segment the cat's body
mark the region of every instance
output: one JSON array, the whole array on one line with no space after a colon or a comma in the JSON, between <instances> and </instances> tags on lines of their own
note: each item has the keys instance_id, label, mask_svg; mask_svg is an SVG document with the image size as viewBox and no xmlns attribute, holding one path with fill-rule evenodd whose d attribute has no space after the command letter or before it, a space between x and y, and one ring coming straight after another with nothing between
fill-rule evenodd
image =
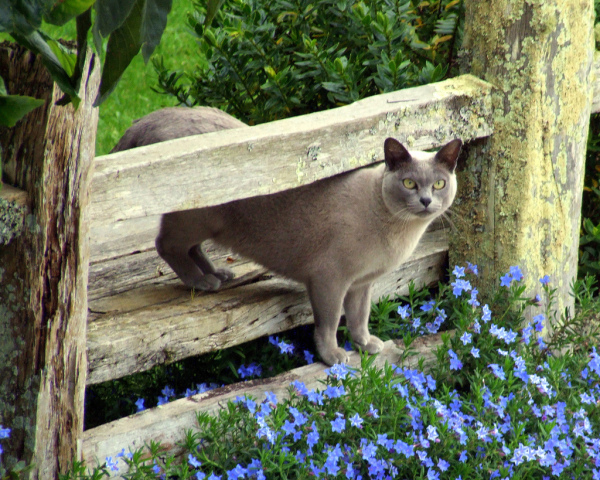
<instances>
[{"instance_id":1,"label":"cat's body","mask_svg":"<svg viewBox=\"0 0 600 480\"><path fill-rule=\"evenodd\" d=\"M353 341L361 348L371 353L378 353L383 346L382 341L368 333L372 281L409 258L428 225L448 208L453 201L456 190L454 171L461 141L453 141L436 154L421 152L408 153L400 143L389 138L384 145L386 163L374 167L355 170L291 190L240 200L217 206L171 213L163 216L160 232L156 242L157 250L187 286L205 290L217 290L220 284L234 276L226 269L216 269L199 246L205 239L210 239L283 275L306 285L313 309L317 350L327 364L347 361L347 352L337 347L336 330L343 309Z\"/></svg>"},{"instance_id":2,"label":"cat's body","mask_svg":"<svg viewBox=\"0 0 600 480\"><path fill-rule=\"evenodd\" d=\"M132 126L127 130L110 153L113 153L182 137L201 134L227 129L247 127L247 125L228 114L216 108L203 107L167 107L153 112L141 118L134 121Z\"/></svg>"}]
</instances>

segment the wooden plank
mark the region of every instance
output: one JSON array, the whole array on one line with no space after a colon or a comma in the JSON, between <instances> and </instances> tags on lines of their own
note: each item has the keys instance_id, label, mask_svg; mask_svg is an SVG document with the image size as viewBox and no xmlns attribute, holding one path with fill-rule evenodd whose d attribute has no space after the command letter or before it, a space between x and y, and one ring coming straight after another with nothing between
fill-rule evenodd
<instances>
[{"instance_id":1,"label":"wooden plank","mask_svg":"<svg viewBox=\"0 0 600 480\"><path fill-rule=\"evenodd\" d=\"M249 196L270 193L299 186L382 159L383 140L389 136L396 137L412 148L423 149L437 146L453 138L459 137L466 141L491 135L491 85L469 75L464 75L443 82L371 97L340 108L241 129L229 130L179 139L97 158L92 187L92 217L91 246L92 262L152 249L160 215L167 212L213 205Z\"/></svg>"},{"instance_id":2,"label":"wooden plank","mask_svg":"<svg viewBox=\"0 0 600 480\"><path fill-rule=\"evenodd\" d=\"M209 294L199 293L194 296L178 280L162 281L109 297L98 299L89 305L92 312L88 326L88 384L98 383L148 369L157 364L170 362L243 343L262 336L278 333L313 321L311 309L303 285L267 274L262 281ZM373 299L396 293L403 294L408 291L408 284L412 280L419 285L428 285L443 278L447 255L447 231L437 230L425 234L415 255L397 270L381 278L374 286ZM239 267L238 273L254 279L264 271L258 271L256 266L248 262Z\"/></svg>"},{"instance_id":3,"label":"wooden plank","mask_svg":"<svg viewBox=\"0 0 600 480\"><path fill-rule=\"evenodd\" d=\"M600 51L595 50L594 55L594 61L592 65L592 70L593 80L592 78L593 86L593 94L592 113L596 113L600 112Z\"/></svg>"},{"instance_id":4,"label":"wooden plank","mask_svg":"<svg viewBox=\"0 0 600 480\"><path fill-rule=\"evenodd\" d=\"M151 440L160 442L168 454L181 454L182 450L178 443L183 441L186 431L197 426L196 417L199 412L215 413L238 396L250 395L261 402L265 397L265 392L272 392L281 400L287 397L287 388L293 381L301 381L310 389L322 389L321 381L326 378L324 371L326 367L321 363L310 364L269 379L242 382L208 392L177 400L89 430L84 432L82 442L83 459L90 465L104 462L107 456L113 457L122 450L136 449L150 443ZM430 369L436 361L435 351L441 344L441 334L417 338L410 349L417 353L402 364L415 369L420 358L424 360L424 370ZM386 341L384 349L373 363L381 368L385 363L399 365L403 348L402 342ZM355 352L350 354L349 366L360 367L360 356ZM124 472L113 472L115 477ZM119 466L124 467L122 460Z\"/></svg>"}]
</instances>

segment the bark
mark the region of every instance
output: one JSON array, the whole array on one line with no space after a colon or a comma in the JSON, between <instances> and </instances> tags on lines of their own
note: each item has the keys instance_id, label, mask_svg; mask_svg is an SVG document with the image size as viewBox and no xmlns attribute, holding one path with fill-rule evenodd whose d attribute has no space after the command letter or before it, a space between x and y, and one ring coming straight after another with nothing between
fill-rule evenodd
<instances>
[{"instance_id":1,"label":"bark","mask_svg":"<svg viewBox=\"0 0 600 480\"><path fill-rule=\"evenodd\" d=\"M46 99L46 104L32 112L13 128L0 131L0 142L3 153L3 181L25 192L28 198L29 212L19 237L0 247L0 417L2 426L12 428L10 441L4 444L3 462L8 468L19 460L35 464L29 478L52 479L68 469L77 455L77 445L83 430L83 405L87 366L86 355L87 286L89 253L88 227L89 181L94 152L97 111L92 105L99 83L99 70L92 54L88 55L80 93L82 101L77 111L71 106L55 106L62 94L38 59L24 49L4 44L0 50L0 68L10 94L24 94Z\"/></svg>"},{"instance_id":2,"label":"bark","mask_svg":"<svg viewBox=\"0 0 600 480\"><path fill-rule=\"evenodd\" d=\"M523 0L468 0L463 51L466 70L495 86L493 94L493 135L472 145L466 167L459 177L459 201L456 206L460 228L450 241L451 264L462 264L467 261L478 264L483 286L480 290L488 296L499 286L499 278L513 265L520 265L533 293L541 293L539 278L547 274L552 280L551 286L558 289L554 311L561 312L574 307L569 288L577 272L577 263L584 161L593 87L591 75L594 48L593 37L593 2L589 0L557 0L532 2Z\"/></svg>"}]
</instances>

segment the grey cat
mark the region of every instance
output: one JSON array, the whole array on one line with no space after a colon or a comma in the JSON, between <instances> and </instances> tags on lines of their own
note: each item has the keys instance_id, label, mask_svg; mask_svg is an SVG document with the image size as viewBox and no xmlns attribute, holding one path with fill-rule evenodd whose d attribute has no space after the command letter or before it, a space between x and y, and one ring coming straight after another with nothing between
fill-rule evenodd
<instances>
[{"instance_id":1,"label":"grey cat","mask_svg":"<svg viewBox=\"0 0 600 480\"><path fill-rule=\"evenodd\" d=\"M202 242L208 238L276 272L306 285L314 315L316 348L323 361L329 365L348 361L348 353L337 346L336 333L343 308L352 339L359 348L373 354L382 351L383 341L369 333L368 326L372 284L375 279L407 260L430 223L448 209L454 200L457 186L454 171L462 143L458 138L448 143L436 153L408 152L402 144L393 138L387 138L384 144L385 162L377 166L355 170L286 191L239 200L216 206L164 214L156 242L157 251L188 287L209 291L217 290L222 283L234 277L229 269L215 267L202 248Z\"/></svg>"},{"instance_id":2,"label":"grey cat","mask_svg":"<svg viewBox=\"0 0 600 480\"><path fill-rule=\"evenodd\" d=\"M168 107L153 112L139 119L135 120L133 124L124 134L110 153L113 153L178 138L212 132L225 129L247 127L247 125L228 114L216 108L208 107Z\"/></svg>"}]
</instances>

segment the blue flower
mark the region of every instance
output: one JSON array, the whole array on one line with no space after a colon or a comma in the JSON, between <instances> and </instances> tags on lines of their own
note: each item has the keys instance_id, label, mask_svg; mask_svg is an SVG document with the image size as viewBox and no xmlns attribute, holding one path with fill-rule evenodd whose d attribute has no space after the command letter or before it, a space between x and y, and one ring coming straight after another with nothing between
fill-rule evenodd
<instances>
[{"instance_id":1,"label":"blue flower","mask_svg":"<svg viewBox=\"0 0 600 480\"><path fill-rule=\"evenodd\" d=\"M470 352L474 358L480 358L480 353L479 355L480 350L478 348L472 347L471 352Z\"/></svg>"},{"instance_id":2,"label":"blue flower","mask_svg":"<svg viewBox=\"0 0 600 480\"><path fill-rule=\"evenodd\" d=\"M346 427L346 421L341 414L337 413L336 415L336 419L330 422L332 429L332 431L339 433L341 433Z\"/></svg>"},{"instance_id":3,"label":"blue flower","mask_svg":"<svg viewBox=\"0 0 600 480\"><path fill-rule=\"evenodd\" d=\"M503 287L509 287L513 279L511 275L507 273L508 274L506 274L500 278L500 285Z\"/></svg>"},{"instance_id":4,"label":"blue flower","mask_svg":"<svg viewBox=\"0 0 600 480\"><path fill-rule=\"evenodd\" d=\"M427 480L439 480L440 476L441 475L437 472L431 467L429 468L428 469L427 476Z\"/></svg>"},{"instance_id":5,"label":"blue flower","mask_svg":"<svg viewBox=\"0 0 600 480\"><path fill-rule=\"evenodd\" d=\"M352 427L353 426L359 428L361 428L363 421L363 420L359 415L358 413L354 413L356 414L349 419Z\"/></svg>"},{"instance_id":6,"label":"blue flower","mask_svg":"<svg viewBox=\"0 0 600 480\"><path fill-rule=\"evenodd\" d=\"M483 320L485 324L486 323L491 320L491 313L492 313L488 305L486 303L482 308L482 314L483 312L482 318L482 322Z\"/></svg>"},{"instance_id":7,"label":"blue flower","mask_svg":"<svg viewBox=\"0 0 600 480\"><path fill-rule=\"evenodd\" d=\"M293 354L294 350L294 346L293 344L289 344L282 340L277 345L277 346L282 354L288 353L289 354Z\"/></svg>"},{"instance_id":8,"label":"blue flower","mask_svg":"<svg viewBox=\"0 0 600 480\"><path fill-rule=\"evenodd\" d=\"M310 351L306 350L305 349L303 353L304 355L305 360L309 365L313 363L314 363L314 356Z\"/></svg>"},{"instance_id":9,"label":"blue flower","mask_svg":"<svg viewBox=\"0 0 600 480\"><path fill-rule=\"evenodd\" d=\"M227 471L228 480L236 480L242 478L248 473L246 468L242 467L239 463L234 469Z\"/></svg>"},{"instance_id":10,"label":"blue flower","mask_svg":"<svg viewBox=\"0 0 600 480\"><path fill-rule=\"evenodd\" d=\"M467 345L467 344L471 343L472 339L472 334L468 333L469 332L464 332L460 339L463 343L463 345Z\"/></svg>"},{"instance_id":11,"label":"blue flower","mask_svg":"<svg viewBox=\"0 0 600 480\"><path fill-rule=\"evenodd\" d=\"M337 379L345 379L348 374L350 371L347 366L346 364L338 364L340 363L333 365L330 369L326 369L325 371L326 375L331 376L332 376Z\"/></svg>"},{"instance_id":12,"label":"blue flower","mask_svg":"<svg viewBox=\"0 0 600 480\"><path fill-rule=\"evenodd\" d=\"M439 459L437 465L441 472L443 472L447 471L450 466L450 463L442 459Z\"/></svg>"},{"instance_id":13,"label":"blue flower","mask_svg":"<svg viewBox=\"0 0 600 480\"><path fill-rule=\"evenodd\" d=\"M500 380L504 380L506 379L504 371L498 364L489 364L488 366L492 371L496 377L502 379Z\"/></svg>"},{"instance_id":14,"label":"blue flower","mask_svg":"<svg viewBox=\"0 0 600 480\"><path fill-rule=\"evenodd\" d=\"M423 312L428 312L431 310L433 310L433 308L435 305L435 300L428 300L430 301L426 302L422 305L421 306L421 310L425 311Z\"/></svg>"},{"instance_id":15,"label":"blue flower","mask_svg":"<svg viewBox=\"0 0 600 480\"><path fill-rule=\"evenodd\" d=\"M171 387L167 385L161 391L162 394L166 397L171 397L175 396L175 391Z\"/></svg>"},{"instance_id":16,"label":"blue flower","mask_svg":"<svg viewBox=\"0 0 600 480\"><path fill-rule=\"evenodd\" d=\"M169 403L168 397L164 396L158 396L157 403L158 407L159 406Z\"/></svg>"},{"instance_id":17,"label":"blue flower","mask_svg":"<svg viewBox=\"0 0 600 480\"><path fill-rule=\"evenodd\" d=\"M478 266L469 262L467 262L467 267L473 274L478 275Z\"/></svg>"},{"instance_id":18,"label":"blue flower","mask_svg":"<svg viewBox=\"0 0 600 480\"><path fill-rule=\"evenodd\" d=\"M143 411L145 409L144 402L144 398L138 398L135 403L137 410L137 412ZM0 438L2 438L1 436Z\"/></svg>"},{"instance_id":19,"label":"blue flower","mask_svg":"<svg viewBox=\"0 0 600 480\"><path fill-rule=\"evenodd\" d=\"M547 275L545 275L545 276L539 279L540 283L545 286L549 284L550 282L550 277Z\"/></svg>"},{"instance_id":20,"label":"blue flower","mask_svg":"<svg viewBox=\"0 0 600 480\"><path fill-rule=\"evenodd\" d=\"M510 267L509 268L509 272L512 277L515 281L519 282L523 279L523 275L520 269L520 267L516 266L512 266Z\"/></svg>"},{"instance_id":21,"label":"blue flower","mask_svg":"<svg viewBox=\"0 0 600 480\"><path fill-rule=\"evenodd\" d=\"M397 312L403 320L409 317L410 315L410 305L406 304L408 305L400 306L399 305Z\"/></svg>"},{"instance_id":22,"label":"blue flower","mask_svg":"<svg viewBox=\"0 0 600 480\"><path fill-rule=\"evenodd\" d=\"M376 419L379 418L378 411L378 409L375 409L373 405L374 404L370 404L369 410L367 414L369 416L371 416Z\"/></svg>"},{"instance_id":23,"label":"blue flower","mask_svg":"<svg viewBox=\"0 0 600 480\"><path fill-rule=\"evenodd\" d=\"M465 463L466 462L468 458L467 456L467 452L468 451L464 450L460 453L459 460L461 463Z\"/></svg>"},{"instance_id":24,"label":"blue flower","mask_svg":"<svg viewBox=\"0 0 600 480\"><path fill-rule=\"evenodd\" d=\"M315 446L318 442L320 437L317 428L316 424L313 420L312 426L310 427L310 431L307 436L307 444L311 447Z\"/></svg>"},{"instance_id":25,"label":"blue flower","mask_svg":"<svg viewBox=\"0 0 600 480\"><path fill-rule=\"evenodd\" d=\"M0 439L6 439L10 437L11 428L3 428L1 424L0 427Z\"/></svg>"},{"instance_id":26,"label":"blue flower","mask_svg":"<svg viewBox=\"0 0 600 480\"><path fill-rule=\"evenodd\" d=\"M110 470L115 472L119 471L118 462L117 460L113 460L112 456L107 456L106 458L106 462L107 466Z\"/></svg>"},{"instance_id":27,"label":"blue flower","mask_svg":"<svg viewBox=\"0 0 600 480\"><path fill-rule=\"evenodd\" d=\"M435 441L439 439L439 435L435 426L431 425L430 424L427 428L427 438L432 441Z\"/></svg>"},{"instance_id":28,"label":"blue flower","mask_svg":"<svg viewBox=\"0 0 600 480\"><path fill-rule=\"evenodd\" d=\"M450 358L450 369L453 370L460 370L463 366L462 362L460 361L455 353L452 349L449 349L448 351Z\"/></svg>"},{"instance_id":29,"label":"blue flower","mask_svg":"<svg viewBox=\"0 0 600 480\"><path fill-rule=\"evenodd\" d=\"M195 468L199 468L202 464L197 458L190 453L188 456L188 462L191 466Z\"/></svg>"},{"instance_id":30,"label":"blue flower","mask_svg":"<svg viewBox=\"0 0 600 480\"><path fill-rule=\"evenodd\" d=\"M277 400L276 395L272 392L268 391L270 392L265 392L266 401L267 401L271 404L275 405L277 404Z\"/></svg>"},{"instance_id":31,"label":"blue flower","mask_svg":"<svg viewBox=\"0 0 600 480\"><path fill-rule=\"evenodd\" d=\"M457 278L461 278L465 276L465 267L463 267L455 266L453 272L452 272L456 277Z\"/></svg>"},{"instance_id":32,"label":"blue flower","mask_svg":"<svg viewBox=\"0 0 600 480\"><path fill-rule=\"evenodd\" d=\"M473 288L468 280L462 280L458 279L451 283L451 285L453 288L453 293L455 297L457 297L461 296L463 291L469 291Z\"/></svg>"}]
</instances>

